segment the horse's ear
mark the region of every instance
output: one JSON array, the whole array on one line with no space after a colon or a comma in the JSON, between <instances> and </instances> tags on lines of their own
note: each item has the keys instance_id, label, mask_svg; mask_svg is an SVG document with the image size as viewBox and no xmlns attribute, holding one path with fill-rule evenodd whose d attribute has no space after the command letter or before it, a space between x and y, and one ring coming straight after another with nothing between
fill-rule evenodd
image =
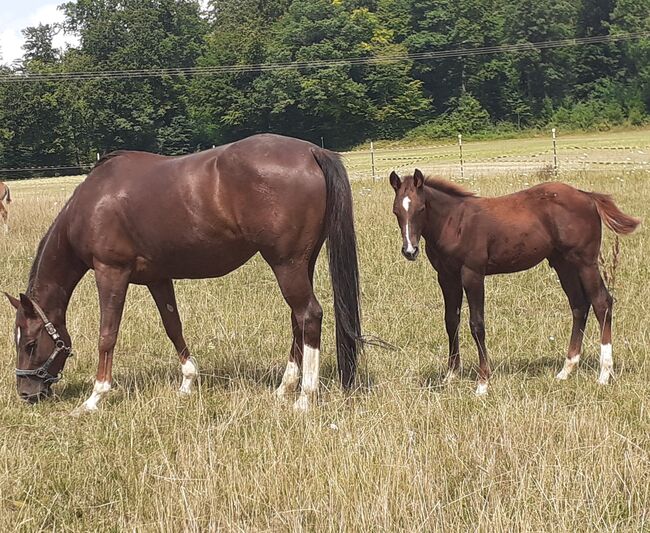
<instances>
[{"instance_id":1,"label":"horse's ear","mask_svg":"<svg viewBox=\"0 0 650 533\"><path fill-rule=\"evenodd\" d=\"M6 296L10 303L16 310L18 309L20 305L20 301L12 296L6 292L4 292L5 296Z\"/></svg>"},{"instance_id":2,"label":"horse's ear","mask_svg":"<svg viewBox=\"0 0 650 533\"><path fill-rule=\"evenodd\" d=\"M20 306L22 307L24 315L28 318L37 318L37 314L34 308L33 302L29 297L22 293L18 296L20 297Z\"/></svg>"},{"instance_id":3,"label":"horse's ear","mask_svg":"<svg viewBox=\"0 0 650 533\"><path fill-rule=\"evenodd\" d=\"M423 186L424 182L424 176L420 170L416 168L413 176L414 184L416 188L420 188Z\"/></svg>"},{"instance_id":4,"label":"horse's ear","mask_svg":"<svg viewBox=\"0 0 650 533\"><path fill-rule=\"evenodd\" d=\"M390 183L393 188L396 192L398 191L401 185L401 181L399 176L398 175L395 171L392 171L389 178Z\"/></svg>"}]
</instances>

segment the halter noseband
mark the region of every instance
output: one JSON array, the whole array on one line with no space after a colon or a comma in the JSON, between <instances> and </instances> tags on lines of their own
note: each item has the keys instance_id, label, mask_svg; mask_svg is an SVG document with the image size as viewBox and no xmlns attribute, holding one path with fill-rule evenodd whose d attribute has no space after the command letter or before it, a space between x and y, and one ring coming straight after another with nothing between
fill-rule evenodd
<instances>
[{"instance_id":1,"label":"halter noseband","mask_svg":"<svg viewBox=\"0 0 650 533\"><path fill-rule=\"evenodd\" d=\"M67 347L54 326L37 303L32 301L33 307L44 323L45 329L55 343L54 349L49 357L39 368L32 370L25 370L16 368L15 373L17 377L35 377L47 384L54 384L61 380L61 371L55 376L48 371L51 365L60 353L64 353L66 359L73 355L71 347Z\"/></svg>"}]
</instances>

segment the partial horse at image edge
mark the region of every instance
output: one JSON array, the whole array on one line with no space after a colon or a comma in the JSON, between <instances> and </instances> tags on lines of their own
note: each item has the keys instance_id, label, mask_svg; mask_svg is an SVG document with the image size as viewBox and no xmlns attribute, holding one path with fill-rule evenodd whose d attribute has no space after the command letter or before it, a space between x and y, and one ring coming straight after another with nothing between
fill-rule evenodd
<instances>
[{"instance_id":1,"label":"partial horse at image edge","mask_svg":"<svg viewBox=\"0 0 650 533\"><path fill-rule=\"evenodd\" d=\"M5 182L0 182L0 216L3 220L4 230L5 234L8 233L8 205L12 202L11 193L9 186ZM6 202L6 207L3 202Z\"/></svg>"},{"instance_id":2,"label":"partial horse at image edge","mask_svg":"<svg viewBox=\"0 0 650 533\"><path fill-rule=\"evenodd\" d=\"M66 318L69 299L86 271L94 269L100 305L99 363L93 393L75 413L94 411L111 388L113 354L129 283L147 285L158 308L166 332L178 352L183 376L180 393L188 393L199 371L183 336L172 279L195 279L224 276L259 252L274 272L284 298L290 307L293 338L287 366L275 396L283 401L298 388L302 371L302 387L294 408L306 411L318 396L322 309L312 290L315 263L323 244L327 241L335 310L337 358L341 383L346 390L353 385L361 339L358 265L350 183L339 155L304 141L265 133L191 155L168 157L142 152L119 151L101 159L64 206L41 241L30 273L28 290L17 299L6 295L16 310L15 339L18 353L17 386L20 396L31 403L51 394L51 385L57 382L66 360L72 353Z\"/></svg>"},{"instance_id":3,"label":"partial horse at image edge","mask_svg":"<svg viewBox=\"0 0 650 533\"><path fill-rule=\"evenodd\" d=\"M566 361L557 378L564 381L578 364L589 307L593 307L601 329L601 347L599 384L607 384L613 367L611 329L613 299L604 284L598 266L603 223L616 234L628 235L638 227L640 219L624 214L607 194L582 191L561 183L546 183L504 196L489 198L479 197L456 184L439 178L426 178L417 168L413 175L402 179L393 171L389 180L395 192L393 210L402 234L402 253L408 260L415 260L419 251L418 243L421 236L425 239L427 257L437 273L445 305L445 324L449 341L448 371L444 381L448 382L456 377L460 367L458 334L463 290L469 302L471 332L478 349L479 363L477 395L486 394L491 373L485 342L484 299L484 279L486 275L515 272L528 269L546 259L555 270L572 309L573 325Z\"/></svg>"}]
</instances>

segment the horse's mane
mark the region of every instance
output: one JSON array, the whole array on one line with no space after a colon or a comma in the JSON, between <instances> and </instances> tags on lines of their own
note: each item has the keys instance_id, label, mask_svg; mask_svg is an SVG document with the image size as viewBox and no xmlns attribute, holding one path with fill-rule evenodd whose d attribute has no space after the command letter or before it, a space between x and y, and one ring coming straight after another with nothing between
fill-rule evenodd
<instances>
[{"instance_id":1,"label":"horse's mane","mask_svg":"<svg viewBox=\"0 0 650 533\"><path fill-rule=\"evenodd\" d=\"M456 183L437 177L426 176L424 184L430 187L450 195L458 197L473 197L478 196L473 192Z\"/></svg>"},{"instance_id":2,"label":"horse's mane","mask_svg":"<svg viewBox=\"0 0 650 533\"><path fill-rule=\"evenodd\" d=\"M117 150L112 152L111 152L104 155L98 160L92 168L91 171L101 166L106 163L106 162L127 152L127 150Z\"/></svg>"}]
</instances>

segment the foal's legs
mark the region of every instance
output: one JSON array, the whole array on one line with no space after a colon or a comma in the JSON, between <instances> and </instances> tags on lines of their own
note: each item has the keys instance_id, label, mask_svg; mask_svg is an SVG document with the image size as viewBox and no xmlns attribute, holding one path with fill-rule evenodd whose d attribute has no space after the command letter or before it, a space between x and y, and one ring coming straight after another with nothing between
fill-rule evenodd
<instances>
[{"instance_id":1,"label":"foal's legs","mask_svg":"<svg viewBox=\"0 0 650 533\"><path fill-rule=\"evenodd\" d=\"M479 396L487 394L488 388L488 381L491 374L485 343L484 308L484 276L464 266L461 268L461 280L468 300L470 315L470 329L478 349L479 361L479 377L476 395Z\"/></svg>"},{"instance_id":2,"label":"foal's legs","mask_svg":"<svg viewBox=\"0 0 650 533\"><path fill-rule=\"evenodd\" d=\"M309 266L306 262L295 259L272 266L283 295L292 311L292 322L294 341L291 360L287 370L292 372L287 381L291 387L297 385L298 365L302 364L302 387L300 395L293 407L297 410L306 411L317 400L319 381L320 340L322 316L322 309L314 294L309 272ZM290 363L296 364L294 368Z\"/></svg>"},{"instance_id":3,"label":"foal's legs","mask_svg":"<svg viewBox=\"0 0 650 533\"><path fill-rule=\"evenodd\" d=\"M95 277L99 295L100 315L99 360L95 383L92 395L78 408L72 412L76 415L91 411L96 411L98 403L107 395L110 390L112 381L112 359L120 324L130 276L130 270L96 263L95 268Z\"/></svg>"},{"instance_id":4,"label":"foal's legs","mask_svg":"<svg viewBox=\"0 0 650 533\"><path fill-rule=\"evenodd\" d=\"M445 324L449 342L449 348L448 371L443 382L448 382L455 378L461 367L461 363L459 349L459 335L460 313L462 303L463 293L462 285L459 273L438 272L438 281L443 293L445 308Z\"/></svg>"},{"instance_id":5,"label":"foal's legs","mask_svg":"<svg viewBox=\"0 0 650 533\"><path fill-rule=\"evenodd\" d=\"M182 326L176 302L174 289L172 280L170 279L147 285L153 297L159 312L167 335L173 344L176 350L180 360L183 377L182 383L178 394L187 395L191 394L191 384L198 374L198 367L194 358L191 356L182 332Z\"/></svg>"},{"instance_id":6,"label":"foal's legs","mask_svg":"<svg viewBox=\"0 0 650 533\"><path fill-rule=\"evenodd\" d=\"M551 262L552 267L556 270L562 287L567 296L572 311L573 319L572 331L567 356L562 370L557 374L556 378L560 380L566 380L577 365L580 359L582 342L590 305L589 301L582 286L580 279L575 267L562 259L553 259Z\"/></svg>"},{"instance_id":7,"label":"foal's legs","mask_svg":"<svg viewBox=\"0 0 650 533\"><path fill-rule=\"evenodd\" d=\"M611 324L612 318L613 299L606 288L596 264L580 267L579 272L580 279L587 295L591 302L601 330L601 340L600 373L598 382L603 385L607 384L613 367L612 350Z\"/></svg>"}]
</instances>

